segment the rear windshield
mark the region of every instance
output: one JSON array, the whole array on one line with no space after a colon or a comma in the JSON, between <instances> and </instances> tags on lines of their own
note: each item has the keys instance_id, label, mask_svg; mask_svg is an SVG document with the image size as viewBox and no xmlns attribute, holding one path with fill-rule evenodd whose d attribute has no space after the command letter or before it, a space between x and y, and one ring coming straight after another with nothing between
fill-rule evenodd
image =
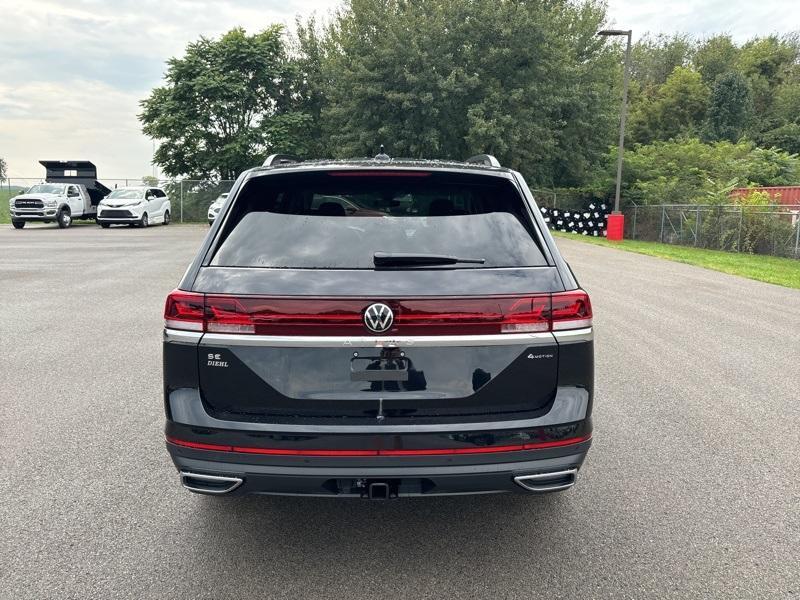
<instances>
[{"instance_id":1,"label":"rear windshield","mask_svg":"<svg viewBox=\"0 0 800 600\"><path fill-rule=\"evenodd\" d=\"M375 252L444 255L483 260L480 264L472 263L449 265L445 268L482 268L544 266L546 262L535 240L534 230L523 201L510 181L498 177L423 172L378 176L365 172L337 172L275 175L259 177L248 182L236 198L220 244L211 262L211 266L305 269L375 269L373 260Z\"/></svg>"}]
</instances>

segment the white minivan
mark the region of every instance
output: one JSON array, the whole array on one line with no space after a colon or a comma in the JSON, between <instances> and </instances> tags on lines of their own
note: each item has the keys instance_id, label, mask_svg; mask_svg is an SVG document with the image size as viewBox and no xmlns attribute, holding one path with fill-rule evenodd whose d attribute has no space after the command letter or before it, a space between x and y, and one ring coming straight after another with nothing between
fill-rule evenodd
<instances>
[{"instance_id":1,"label":"white minivan","mask_svg":"<svg viewBox=\"0 0 800 600\"><path fill-rule=\"evenodd\" d=\"M171 215L171 205L168 196L161 188L142 186L124 187L115 189L98 204L97 222L105 229L112 224L120 224L137 225L143 227L158 223L169 224Z\"/></svg>"}]
</instances>

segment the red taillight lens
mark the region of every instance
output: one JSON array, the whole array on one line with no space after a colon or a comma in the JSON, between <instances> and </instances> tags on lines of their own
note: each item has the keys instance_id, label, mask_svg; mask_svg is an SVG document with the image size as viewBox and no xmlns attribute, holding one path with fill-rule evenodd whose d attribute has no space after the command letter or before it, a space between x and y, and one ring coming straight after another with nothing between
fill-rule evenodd
<instances>
[{"instance_id":1,"label":"red taillight lens","mask_svg":"<svg viewBox=\"0 0 800 600\"><path fill-rule=\"evenodd\" d=\"M221 333L303 336L370 335L364 324L363 315L372 300L310 298L306 299L241 297L183 292L175 290L167 299L165 310L165 326L175 329ZM580 328L591 326L591 306L586 292L577 292L518 297L471 298L437 298L388 301L395 317L392 326L383 335L488 335L506 333L527 333Z\"/></svg>"},{"instance_id":2,"label":"red taillight lens","mask_svg":"<svg viewBox=\"0 0 800 600\"><path fill-rule=\"evenodd\" d=\"M209 294L206 298L206 332L254 333L264 335L369 335L363 320L363 312L373 302L360 299L281 299L216 296ZM549 327L548 313L550 308L550 296L516 298L418 299L389 302L394 314L394 323L385 335L471 335L547 331Z\"/></svg>"},{"instance_id":3,"label":"red taillight lens","mask_svg":"<svg viewBox=\"0 0 800 600\"><path fill-rule=\"evenodd\" d=\"M213 332L254 333L264 335L358 335L365 333L361 312L371 302L362 300L259 298L244 297L236 298L210 295L206 297L207 319L206 331Z\"/></svg>"},{"instance_id":4,"label":"red taillight lens","mask_svg":"<svg viewBox=\"0 0 800 600\"><path fill-rule=\"evenodd\" d=\"M194 331L204 331L204 295L200 293L186 292L175 290L167 296L164 312L165 326L169 328L176 329Z\"/></svg>"},{"instance_id":5,"label":"red taillight lens","mask_svg":"<svg viewBox=\"0 0 800 600\"><path fill-rule=\"evenodd\" d=\"M207 296L205 304L206 308L206 332L254 334L256 330L253 316L242 300L232 297Z\"/></svg>"},{"instance_id":6,"label":"red taillight lens","mask_svg":"<svg viewBox=\"0 0 800 600\"><path fill-rule=\"evenodd\" d=\"M592 310L590 300L588 294L583 291L574 291L552 294L552 306L551 311L552 331L584 328L592 326Z\"/></svg>"}]
</instances>

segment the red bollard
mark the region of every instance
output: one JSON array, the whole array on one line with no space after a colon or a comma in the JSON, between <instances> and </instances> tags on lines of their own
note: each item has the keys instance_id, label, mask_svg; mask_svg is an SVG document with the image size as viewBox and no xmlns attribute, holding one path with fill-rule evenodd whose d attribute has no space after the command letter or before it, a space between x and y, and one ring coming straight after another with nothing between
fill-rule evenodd
<instances>
[{"instance_id":1,"label":"red bollard","mask_svg":"<svg viewBox=\"0 0 800 600\"><path fill-rule=\"evenodd\" d=\"M607 216L607 239L611 241L622 241L624 232L624 215L621 213L612 213Z\"/></svg>"}]
</instances>

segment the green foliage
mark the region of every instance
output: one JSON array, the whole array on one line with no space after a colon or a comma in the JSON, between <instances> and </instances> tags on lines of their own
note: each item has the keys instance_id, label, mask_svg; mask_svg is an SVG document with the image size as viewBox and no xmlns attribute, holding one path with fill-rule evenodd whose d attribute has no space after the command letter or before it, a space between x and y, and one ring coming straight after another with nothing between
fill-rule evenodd
<instances>
[{"instance_id":1,"label":"green foliage","mask_svg":"<svg viewBox=\"0 0 800 600\"><path fill-rule=\"evenodd\" d=\"M229 179L276 151L312 157L372 156L383 143L393 157L458 158L485 152L495 154L503 164L522 171L535 188L569 187L573 198L607 198L613 188L615 152L608 153L618 126L623 48L620 40L595 35L606 23L605 4L599 0L528 2L497 2L466 0L346 0L326 23L298 19L294 38L288 39L279 25L252 36L237 28L217 39L202 38L188 46L183 57L170 59L164 83L141 103L143 131L160 142L155 159L167 175ZM625 161L625 199L640 202L723 202L731 185L800 183L796 159L783 150L800 153L800 40L794 35L758 37L739 46L726 34L699 41L685 35L643 37L632 48L628 141L634 144Z\"/></svg>"},{"instance_id":2,"label":"green foliage","mask_svg":"<svg viewBox=\"0 0 800 600\"><path fill-rule=\"evenodd\" d=\"M800 124L796 123L789 123L765 132L760 136L760 140L763 145L770 147L776 147L785 149L790 152L795 153L800 153Z\"/></svg>"},{"instance_id":3,"label":"green foliage","mask_svg":"<svg viewBox=\"0 0 800 600\"><path fill-rule=\"evenodd\" d=\"M800 113L800 38L796 34L755 38L738 47L728 35L718 35L697 43L684 36L645 38L634 45L630 103L631 125L628 135L630 142L645 143L679 136L691 137L703 132L710 140L725 139L731 141L748 138L765 147L776 146L796 153L800 147L796 126ZM703 86L712 88L707 93L689 72L699 73ZM703 112L709 115L704 127L698 119Z\"/></svg>"},{"instance_id":4,"label":"green foliage","mask_svg":"<svg viewBox=\"0 0 800 600\"><path fill-rule=\"evenodd\" d=\"M654 38L647 34L633 45L631 55L631 75L644 89L657 87L664 84L677 67L681 67L689 65L694 52L694 43L688 36L680 34L669 36L665 34L660 34Z\"/></svg>"},{"instance_id":5,"label":"green foliage","mask_svg":"<svg viewBox=\"0 0 800 600\"><path fill-rule=\"evenodd\" d=\"M789 66L796 63L800 50L797 39L791 38L780 38L774 35L763 38L756 38L744 44L738 54L737 67L742 74L752 77L762 77L772 83L780 83L787 74Z\"/></svg>"},{"instance_id":6,"label":"green foliage","mask_svg":"<svg viewBox=\"0 0 800 600\"><path fill-rule=\"evenodd\" d=\"M714 83L718 77L733 70L735 66L739 52L739 48L734 43L729 35L718 35L707 39L699 44L694 54L693 59L694 66L701 74L705 82L710 85Z\"/></svg>"},{"instance_id":7,"label":"green foliage","mask_svg":"<svg viewBox=\"0 0 800 600\"><path fill-rule=\"evenodd\" d=\"M775 91L769 119L757 136L758 143L767 147L779 147L793 153L800 153L800 82L789 81L779 85ZM800 79L800 72L797 78Z\"/></svg>"},{"instance_id":8,"label":"green foliage","mask_svg":"<svg viewBox=\"0 0 800 600\"><path fill-rule=\"evenodd\" d=\"M0 157L0 182L1 182L5 181L7 174L7 164L4 158Z\"/></svg>"},{"instance_id":9,"label":"green foliage","mask_svg":"<svg viewBox=\"0 0 800 600\"><path fill-rule=\"evenodd\" d=\"M742 74L735 72L727 72L717 78L712 89L708 109L708 134L711 139L735 142L740 139L747 127L752 111L752 104L751 91L747 80Z\"/></svg>"},{"instance_id":10,"label":"green foliage","mask_svg":"<svg viewBox=\"0 0 800 600\"><path fill-rule=\"evenodd\" d=\"M614 135L618 112L613 83L619 80L619 51L595 36L604 19L603 8L593 3L475 2L468 0L437 0L429 2L350 0L327 31L323 73L325 105L322 111L322 125L331 153L337 156L374 155L382 142L393 156L462 158L480 152L494 153L503 164L522 170L534 184L573 183L585 180L590 167Z\"/></svg>"},{"instance_id":11,"label":"green foliage","mask_svg":"<svg viewBox=\"0 0 800 600\"><path fill-rule=\"evenodd\" d=\"M313 157L325 157L328 153L328 147L322 134L322 110L326 103L323 66L326 56L326 42L325 33L320 28L313 15L303 22L299 17L296 21L296 35L293 41L293 54L298 73L297 82L297 92L299 100L298 110L311 117L307 127L297 133L300 138L299 145L305 148L306 156Z\"/></svg>"},{"instance_id":12,"label":"green foliage","mask_svg":"<svg viewBox=\"0 0 800 600\"><path fill-rule=\"evenodd\" d=\"M800 158L781 150L757 148L752 142L733 143L725 141L708 144L696 139L665 141L638 146L626 152L623 182L625 199L640 204L676 204L716 202L724 202L733 187L750 185L757 186L791 185L800 179ZM616 149L607 156L607 165L613 165L616 160Z\"/></svg>"},{"instance_id":13,"label":"green foliage","mask_svg":"<svg viewBox=\"0 0 800 600\"><path fill-rule=\"evenodd\" d=\"M142 177L142 183L147 186L158 186L160 180L156 177L151 175L146 175Z\"/></svg>"},{"instance_id":14,"label":"green foliage","mask_svg":"<svg viewBox=\"0 0 800 600\"><path fill-rule=\"evenodd\" d=\"M664 140L682 136L697 136L701 130L706 114L710 92L699 73L687 67L678 66L671 73L664 84L658 88L652 99L646 99L637 106L631 117L630 137L634 142L648 143L654 140Z\"/></svg>"},{"instance_id":15,"label":"green foliage","mask_svg":"<svg viewBox=\"0 0 800 600\"><path fill-rule=\"evenodd\" d=\"M146 134L160 141L154 159L169 176L181 176L235 178L240 171L260 163L271 152L303 152L302 133L312 118L300 110L298 66L288 58L282 27L277 25L254 35L247 35L243 29L233 29L217 40L201 37L199 41L189 44L183 57L169 59L165 86L154 89L149 97L141 102L142 112L139 116Z\"/></svg>"}]
</instances>

